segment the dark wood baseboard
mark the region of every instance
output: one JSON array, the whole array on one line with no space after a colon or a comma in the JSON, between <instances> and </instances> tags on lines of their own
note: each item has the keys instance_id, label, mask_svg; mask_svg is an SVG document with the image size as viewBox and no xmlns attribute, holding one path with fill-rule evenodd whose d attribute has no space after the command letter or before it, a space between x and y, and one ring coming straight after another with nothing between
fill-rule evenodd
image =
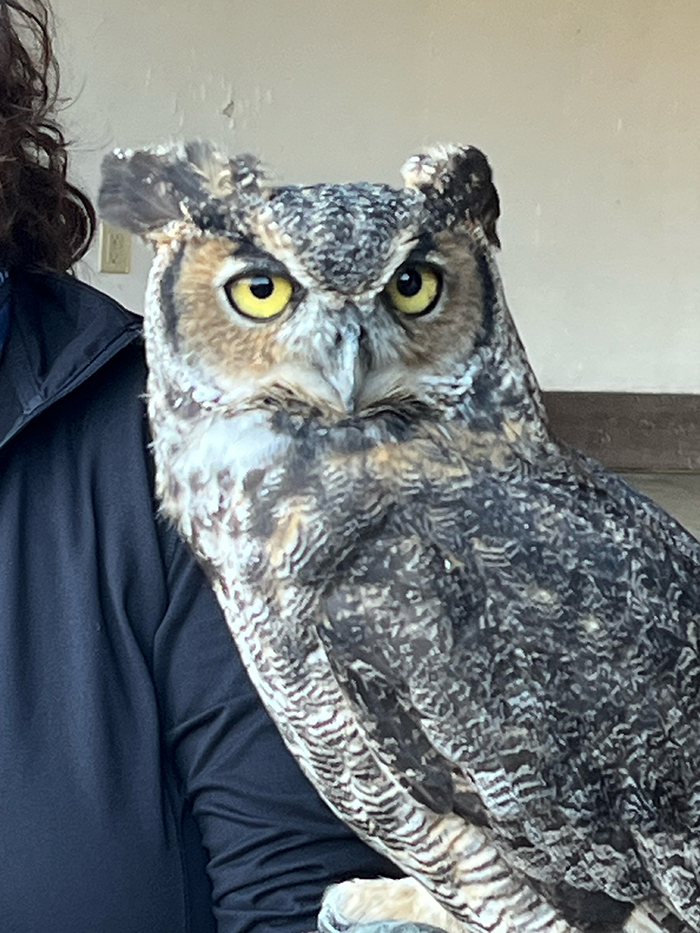
<instances>
[{"instance_id":1,"label":"dark wood baseboard","mask_svg":"<svg viewBox=\"0 0 700 933\"><path fill-rule=\"evenodd\" d=\"M620 471L700 471L700 395L647 394L591 392L544 392L544 400L552 429L559 437L596 458L608 467Z\"/></svg>"}]
</instances>

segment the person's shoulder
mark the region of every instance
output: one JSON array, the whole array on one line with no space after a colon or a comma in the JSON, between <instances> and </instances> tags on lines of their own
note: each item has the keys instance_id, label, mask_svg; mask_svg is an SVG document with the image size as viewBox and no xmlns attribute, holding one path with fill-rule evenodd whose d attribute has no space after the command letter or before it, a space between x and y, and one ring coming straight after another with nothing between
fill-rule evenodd
<instances>
[{"instance_id":1,"label":"person's shoulder","mask_svg":"<svg viewBox=\"0 0 700 933\"><path fill-rule=\"evenodd\" d=\"M12 316L21 331L25 352L25 364L32 372L43 398L50 404L56 399L71 395L89 380L91 391L95 389L95 377L105 370L110 382L121 381L119 373L126 377L130 371L142 382L145 368L142 335L142 318L126 309L110 296L68 274L52 272L17 270L11 276Z\"/></svg>"},{"instance_id":2,"label":"person's shoulder","mask_svg":"<svg viewBox=\"0 0 700 933\"><path fill-rule=\"evenodd\" d=\"M22 326L26 345L31 345L36 352L30 354L46 373L53 369L54 382L65 375L76 374L83 370L90 374L127 344L141 341L142 319L125 308L113 298L69 274L46 271L17 270L11 274L12 315Z\"/></svg>"},{"instance_id":3,"label":"person's shoulder","mask_svg":"<svg viewBox=\"0 0 700 933\"><path fill-rule=\"evenodd\" d=\"M121 305L118 301L104 292L68 273L39 270L22 270L13 274L13 286L17 300L34 308L40 308L42 315L50 314L53 309L62 314L72 316L83 310L94 313L111 321L115 328L124 327L138 332L141 328L141 318Z\"/></svg>"}]
</instances>

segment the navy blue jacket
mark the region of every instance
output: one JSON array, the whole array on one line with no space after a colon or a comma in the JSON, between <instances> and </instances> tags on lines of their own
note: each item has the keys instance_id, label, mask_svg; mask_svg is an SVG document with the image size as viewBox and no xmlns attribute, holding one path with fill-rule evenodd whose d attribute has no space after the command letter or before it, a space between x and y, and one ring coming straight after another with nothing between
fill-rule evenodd
<instances>
[{"instance_id":1,"label":"navy blue jacket","mask_svg":"<svg viewBox=\"0 0 700 933\"><path fill-rule=\"evenodd\" d=\"M155 517L143 400L145 371L138 319L98 292L64 275L12 274L9 332L0 363L0 929L5 933L189 933L311 930L323 887L342 877L385 873L388 867L329 813L286 750L248 682L216 604L192 558L171 529Z\"/></svg>"}]
</instances>

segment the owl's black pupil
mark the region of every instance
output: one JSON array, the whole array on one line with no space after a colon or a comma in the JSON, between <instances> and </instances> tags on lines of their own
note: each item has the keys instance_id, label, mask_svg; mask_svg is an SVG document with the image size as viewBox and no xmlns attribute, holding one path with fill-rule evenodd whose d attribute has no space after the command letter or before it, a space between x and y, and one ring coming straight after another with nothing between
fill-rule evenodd
<instances>
[{"instance_id":1,"label":"owl's black pupil","mask_svg":"<svg viewBox=\"0 0 700 933\"><path fill-rule=\"evenodd\" d=\"M262 300L269 298L272 294L274 290L274 284L271 278L267 276L256 276L251 278L250 283L250 291L255 298Z\"/></svg>"},{"instance_id":2,"label":"owl's black pupil","mask_svg":"<svg viewBox=\"0 0 700 933\"><path fill-rule=\"evenodd\" d=\"M422 277L419 271L414 268L409 268L400 273L397 279L397 289L400 294L405 297L412 297L419 293L422 287Z\"/></svg>"}]
</instances>

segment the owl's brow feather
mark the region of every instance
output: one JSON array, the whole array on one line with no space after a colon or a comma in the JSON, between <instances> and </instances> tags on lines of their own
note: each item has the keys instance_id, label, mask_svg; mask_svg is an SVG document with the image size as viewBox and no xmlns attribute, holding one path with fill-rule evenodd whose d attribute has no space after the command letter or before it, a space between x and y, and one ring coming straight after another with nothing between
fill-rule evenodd
<instances>
[{"instance_id":1,"label":"owl's brow feather","mask_svg":"<svg viewBox=\"0 0 700 933\"><path fill-rule=\"evenodd\" d=\"M420 199L414 193L384 185L358 183L349 185L290 186L277 189L270 199L268 206L273 222L294 242L294 255L314 279L344 294L357 293L370 282L380 281L387 265L396 251L398 240L405 240L417 227Z\"/></svg>"}]
</instances>

